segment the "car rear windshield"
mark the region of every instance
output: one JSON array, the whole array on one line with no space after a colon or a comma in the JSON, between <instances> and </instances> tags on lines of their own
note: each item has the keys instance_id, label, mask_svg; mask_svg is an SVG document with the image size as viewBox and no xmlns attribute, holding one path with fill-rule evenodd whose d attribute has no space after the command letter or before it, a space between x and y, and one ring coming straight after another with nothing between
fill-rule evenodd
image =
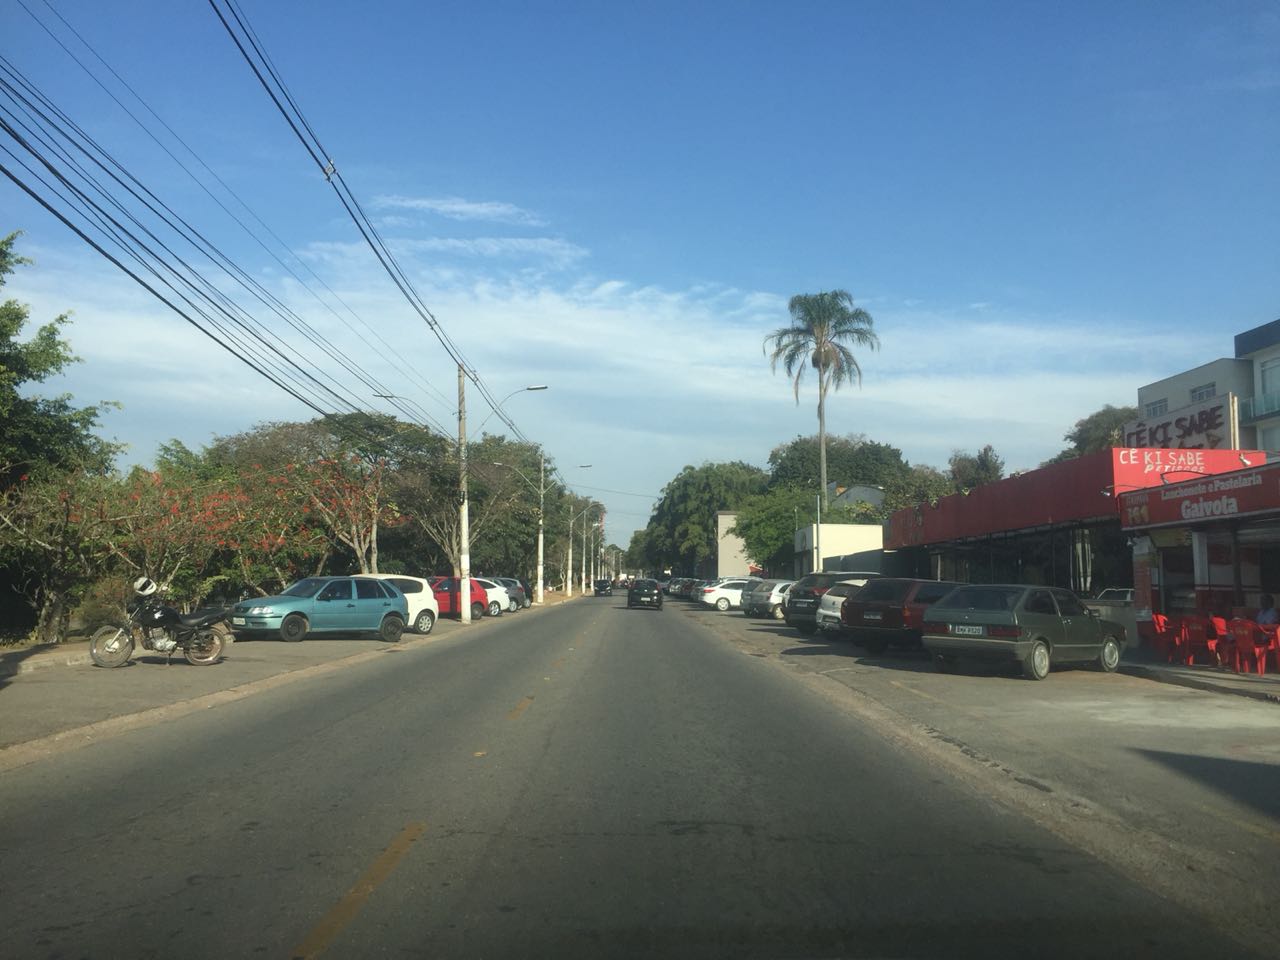
<instances>
[{"instance_id":1,"label":"car rear windshield","mask_svg":"<svg viewBox=\"0 0 1280 960\"><path fill-rule=\"evenodd\" d=\"M977 586L966 586L955 590L936 605L942 609L965 609L987 611L1012 611L1018 600L1026 590L1020 587Z\"/></svg>"},{"instance_id":2,"label":"car rear windshield","mask_svg":"<svg viewBox=\"0 0 1280 960\"><path fill-rule=\"evenodd\" d=\"M959 586L959 583L939 581L922 584L917 591L914 598L914 603L925 604L937 602Z\"/></svg>"},{"instance_id":3,"label":"car rear windshield","mask_svg":"<svg viewBox=\"0 0 1280 960\"><path fill-rule=\"evenodd\" d=\"M859 601L898 602L904 600L910 588L912 581L893 579L870 580L862 589L858 596Z\"/></svg>"}]
</instances>

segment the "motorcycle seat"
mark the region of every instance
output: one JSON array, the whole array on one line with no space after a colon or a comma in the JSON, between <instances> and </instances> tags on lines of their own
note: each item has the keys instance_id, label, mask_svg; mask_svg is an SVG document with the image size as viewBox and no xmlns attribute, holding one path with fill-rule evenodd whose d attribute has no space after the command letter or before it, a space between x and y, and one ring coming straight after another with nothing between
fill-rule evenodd
<instances>
[{"instance_id":1,"label":"motorcycle seat","mask_svg":"<svg viewBox=\"0 0 1280 960\"><path fill-rule=\"evenodd\" d=\"M216 610L185 614L179 614L179 620L185 627L202 627L211 625L225 619L227 615L227 610Z\"/></svg>"}]
</instances>

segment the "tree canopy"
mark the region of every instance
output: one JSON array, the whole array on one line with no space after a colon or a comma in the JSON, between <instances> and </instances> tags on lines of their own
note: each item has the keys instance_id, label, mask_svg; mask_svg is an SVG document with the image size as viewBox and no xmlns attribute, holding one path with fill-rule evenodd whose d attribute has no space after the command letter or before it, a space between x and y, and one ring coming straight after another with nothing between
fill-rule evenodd
<instances>
[{"instance_id":1,"label":"tree canopy","mask_svg":"<svg viewBox=\"0 0 1280 960\"><path fill-rule=\"evenodd\" d=\"M1093 413L1079 420L1063 436L1071 445L1041 465L1074 458L1084 454L1123 445L1123 425L1140 417L1137 406L1118 407L1108 404Z\"/></svg>"},{"instance_id":2,"label":"tree canopy","mask_svg":"<svg viewBox=\"0 0 1280 960\"><path fill-rule=\"evenodd\" d=\"M960 450L954 451L949 460L949 470L952 481L957 491L968 490L1001 479L1004 475L1004 461L988 443L973 455Z\"/></svg>"},{"instance_id":3,"label":"tree canopy","mask_svg":"<svg viewBox=\"0 0 1280 960\"><path fill-rule=\"evenodd\" d=\"M861 434L827 437L828 474L838 486L860 484L883 486L909 469L900 450L888 444L869 440ZM769 455L770 483L776 485L802 487L816 492L819 480L819 444L817 435L797 438L774 448Z\"/></svg>"},{"instance_id":4,"label":"tree canopy","mask_svg":"<svg viewBox=\"0 0 1280 960\"><path fill-rule=\"evenodd\" d=\"M768 475L759 468L743 462L688 465L664 487L662 497L654 507L645 542L647 565L657 569L671 568L692 574L715 555L717 542L716 512L737 509L749 496L765 491Z\"/></svg>"}]
</instances>

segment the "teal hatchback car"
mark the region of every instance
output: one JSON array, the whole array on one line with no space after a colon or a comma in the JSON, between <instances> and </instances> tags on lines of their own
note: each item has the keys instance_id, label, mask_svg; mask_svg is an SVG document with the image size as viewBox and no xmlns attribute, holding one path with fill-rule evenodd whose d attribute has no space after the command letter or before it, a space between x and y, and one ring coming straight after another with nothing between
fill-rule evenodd
<instances>
[{"instance_id":1,"label":"teal hatchback car","mask_svg":"<svg viewBox=\"0 0 1280 960\"><path fill-rule=\"evenodd\" d=\"M238 638L248 639L275 636L290 642L300 641L309 633L348 634L374 634L386 642L397 642L404 630L408 617L408 605L405 597L391 582L370 577L355 576L339 577L305 577L278 595L241 601L232 607L231 626Z\"/></svg>"}]
</instances>

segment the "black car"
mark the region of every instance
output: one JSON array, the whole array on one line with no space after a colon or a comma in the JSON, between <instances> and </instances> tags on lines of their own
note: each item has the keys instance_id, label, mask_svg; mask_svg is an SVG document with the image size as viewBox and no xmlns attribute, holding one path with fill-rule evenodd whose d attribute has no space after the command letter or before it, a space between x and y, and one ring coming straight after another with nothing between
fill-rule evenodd
<instances>
[{"instance_id":1,"label":"black car","mask_svg":"<svg viewBox=\"0 0 1280 960\"><path fill-rule=\"evenodd\" d=\"M594 581L594 596L612 596L613 592L613 585L611 580L607 579L598 579Z\"/></svg>"},{"instance_id":2,"label":"black car","mask_svg":"<svg viewBox=\"0 0 1280 960\"><path fill-rule=\"evenodd\" d=\"M661 611L663 600L663 594L656 581L649 579L641 579L633 582L628 591L627 598L627 608L642 606L653 607Z\"/></svg>"}]
</instances>

